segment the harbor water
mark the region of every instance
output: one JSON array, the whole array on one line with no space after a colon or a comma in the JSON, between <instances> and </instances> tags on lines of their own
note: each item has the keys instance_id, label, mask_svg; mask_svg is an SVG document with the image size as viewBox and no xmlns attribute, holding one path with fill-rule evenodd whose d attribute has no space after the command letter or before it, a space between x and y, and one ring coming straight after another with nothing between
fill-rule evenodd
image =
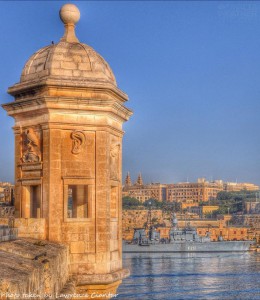
<instances>
[{"instance_id":1,"label":"harbor water","mask_svg":"<svg viewBox=\"0 0 260 300\"><path fill-rule=\"evenodd\" d=\"M127 253L123 254L124 267L130 269L131 276L125 279L117 291L118 295L115 299L122 299L126 300L131 299L154 300L158 299L173 300L203 299L230 300L236 299L246 300L244 299L253 300L260 299L260 253L250 252L244 253L177 253L159 254L147 253L135 254Z\"/></svg>"}]
</instances>

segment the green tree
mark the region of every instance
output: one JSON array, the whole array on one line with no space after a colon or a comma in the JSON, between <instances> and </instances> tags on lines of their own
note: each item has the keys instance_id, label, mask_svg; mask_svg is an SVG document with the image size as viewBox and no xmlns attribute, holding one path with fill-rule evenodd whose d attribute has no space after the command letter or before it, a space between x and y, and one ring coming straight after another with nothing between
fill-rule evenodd
<instances>
[{"instance_id":1,"label":"green tree","mask_svg":"<svg viewBox=\"0 0 260 300\"><path fill-rule=\"evenodd\" d=\"M150 207L159 209L162 208L162 202L161 202L156 199L152 199L152 198L147 200L142 204L147 208L149 208Z\"/></svg>"},{"instance_id":2,"label":"green tree","mask_svg":"<svg viewBox=\"0 0 260 300\"><path fill-rule=\"evenodd\" d=\"M123 208L124 209L133 209L137 208L137 207L142 205L142 204L138 199L127 196L125 198L124 196L122 200Z\"/></svg>"},{"instance_id":3,"label":"green tree","mask_svg":"<svg viewBox=\"0 0 260 300\"><path fill-rule=\"evenodd\" d=\"M229 192L223 191L218 193L217 198L218 203L216 203L220 206L219 210L214 212L214 214L224 214L228 213L232 214L239 213L243 213L244 211L245 206L245 202L250 201L255 199L256 192L254 191L250 191L242 190L240 191L233 192Z\"/></svg>"},{"instance_id":4,"label":"green tree","mask_svg":"<svg viewBox=\"0 0 260 300\"><path fill-rule=\"evenodd\" d=\"M232 198L232 194L230 192L222 191L217 194L217 199L220 200L227 200Z\"/></svg>"}]
</instances>

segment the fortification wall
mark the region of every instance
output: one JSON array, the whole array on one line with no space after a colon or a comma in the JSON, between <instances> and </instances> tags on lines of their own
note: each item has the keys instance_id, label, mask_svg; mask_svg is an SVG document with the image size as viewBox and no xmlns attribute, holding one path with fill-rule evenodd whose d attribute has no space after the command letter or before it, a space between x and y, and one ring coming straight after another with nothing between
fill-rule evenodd
<instances>
[{"instance_id":1,"label":"fortification wall","mask_svg":"<svg viewBox=\"0 0 260 300\"><path fill-rule=\"evenodd\" d=\"M247 215L236 215L232 217L232 223L236 225L243 225L252 227L260 229L260 214L249 214Z\"/></svg>"},{"instance_id":2,"label":"fortification wall","mask_svg":"<svg viewBox=\"0 0 260 300\"><path fill-rule=\"evenodd\" d=\"M41 240L45 240L46 238L46 229L45 231L46 220L42 218L37 219L35 218L15 218L14 221L14 227L19 229L18 230L18 237L31 238L39 239ZM10 221L9 220L8 218L0 218L0 224L7 225L8 225Z\"/></svg>"},{"instance_id":3,"label":"fortification wall","mask_svg":"<svg viewBox=\"0 0 260 300\"><path fill-rule=\"evenodd\" d=\"M18 239L14 241L4 242L0 242L0 299L53 299L61 292L69 278L68 255L68 247L57 243L53 243L46 241L41 241L28 238L26 239Z\"/></svg>"},{"instance_id":4,"label":"fortification wall","mask_svg":"<svg viewBox=\"0 0 260 300\"><path fill-rule=\"evenodd\" d=\"M123 230L123 239L130 240L133 236L134 228L143 228L147 221L147 217L148 213L147 210L123 210L123 216L122 220ZM178 226L182 228L186 226L189 221L190 226L195 227L218 227L220 222L219 220L205 219L180 219L180 216L177 215L178 221ZM153 224L165 224L165 227L171 227L171 216L172 214L168 212L166 213L161 210L151 210L151 220L154 221Z\"/></svg>"}]
</instances>

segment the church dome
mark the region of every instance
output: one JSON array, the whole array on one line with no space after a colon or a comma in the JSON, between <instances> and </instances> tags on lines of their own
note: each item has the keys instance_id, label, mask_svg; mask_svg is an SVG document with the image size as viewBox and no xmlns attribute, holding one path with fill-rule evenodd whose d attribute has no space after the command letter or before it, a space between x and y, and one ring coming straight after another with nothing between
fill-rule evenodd
<instances>
[{"instance_id":1,"label":"church dome","mask_svg":"<svg viewBox=\"0 0 260 300\"><path fill-rule=\"evenodd\" d=\"M65 26L65 32L61 41L56 44L52 44L41 49L32 55L26 63L21 74L20 83L33 82L46 79L53 79L69 81L74 83L78 82L82 83L86 82L87 83L93 82L94 83L110 83L116 86L116 81L113 73L107 62L94 49L87 45L79 42L74 31L75 25L80 17L80 13L76 6L72 4L65 4L60 11L60 17Z\"/></svg>"}]
</instances>

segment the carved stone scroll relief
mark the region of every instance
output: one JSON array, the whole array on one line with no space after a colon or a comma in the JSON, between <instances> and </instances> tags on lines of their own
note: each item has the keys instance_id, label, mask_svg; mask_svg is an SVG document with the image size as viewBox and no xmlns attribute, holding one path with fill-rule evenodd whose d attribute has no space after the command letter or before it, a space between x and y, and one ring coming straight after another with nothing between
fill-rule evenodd
<instances>
[{"instance_id":1,"label":"carved stone scroll relief","mask_svg":"<svg viewBox=\"0 0 260 300\"><path fill-rule=\"evenodd\" d=\"M22 157L21 159L23 163L36 163L41 161L40 150L40 143L39 139L34 130L35 129L29 128L24 131L22 135L23 144L22 151Z\"/></svg>"},{"instance_id":2,"label":"carved stone scroll relief","mask_svg":"<svg viewBox=\"0 0 260 300\"><path fill-rule=\"evenodd\" d=\"M119 142L115 142L111 144L110 151L110 170L111 178L114 179L118 179L119 175L118 173L119 169L119 158L120 148L121 146Z\"/></svg>"},{"instance_id":3,"label":"carved stone scroll relief","mask_svg":"<svg viewBox=\"0 0 260 300\"><path fill-rule=\"evenodd\" d=\"M71 133L72 145L72 153L75 154L79 154L82 150L82 149L86 142L86 138L84 133L81 131L74 131Z\"/></svg>"}]
</instances>

